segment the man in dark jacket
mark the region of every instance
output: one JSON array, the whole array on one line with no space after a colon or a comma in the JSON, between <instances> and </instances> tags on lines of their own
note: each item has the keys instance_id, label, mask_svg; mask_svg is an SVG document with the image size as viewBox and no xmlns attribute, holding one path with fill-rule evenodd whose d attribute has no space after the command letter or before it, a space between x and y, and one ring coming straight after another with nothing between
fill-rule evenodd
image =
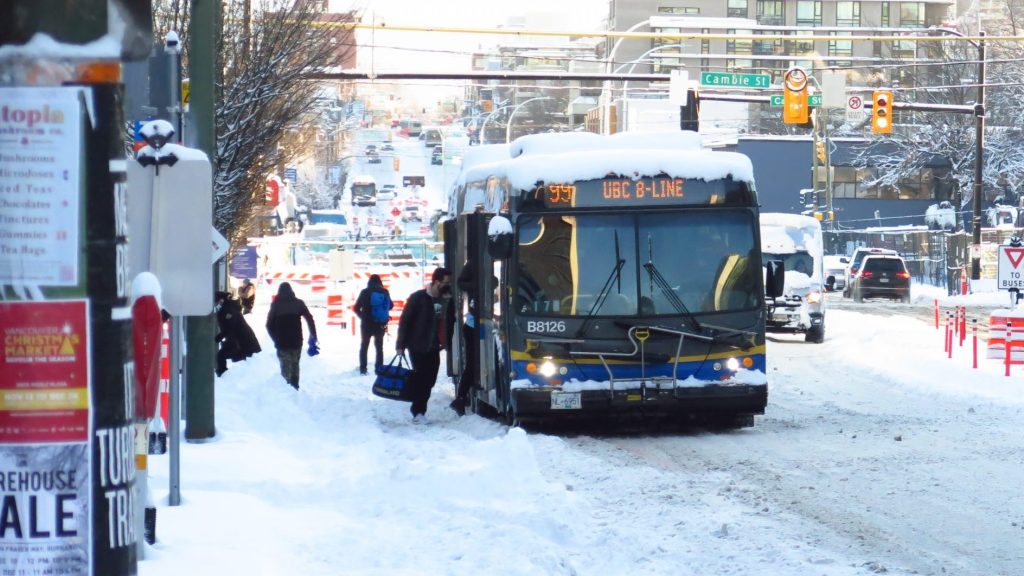
<instances>
[{"instance_id":1,"label":"man in dark jacket","mask_svg":"<svg viewBox=\"0 0 1024 576\"><path fill-rule=\"evenodd\" d=\"M219 378L227 369L227 360L234 362L243 361L254 354L260 352L261 348L253 331L243 317L238 301L234 300L228 292L215 292L215 305L218 327L216 339L220 344L216 360L216 374Z\"/></svg>"},{"instance_id":2,"label":"man in dark jacket","mask_svg":"<svg viewBox=\"0 0 1024 576\"><path fill-rule=\"evenodd\" d=\"M366 288L362 290L357 298L354 308L361 321L361 342L359 354L360 374L367 375L367 354L371 338L373 339L376 352L375 366L383 365L383 337L387 329L388 319L375 317L375 308L379 314L381 310L389 311L394 307L389 292L384 286L379 276L373 273L370 277Z\"/></svg>"},{"instance_id":3,"label":"man in dark jacket","mask_svg":"<svg viewBox=\"0 0 1024 576\"><path fill-rule=\"evenodd\" d=\"M415 423L424 421L428 401L437 377L440 360L440 350L447 347L450 331L451 316L447 300L451 290L451 272L446 268L436 268L433 273L430 285L425 289L414 292L408 298L399 322L396 350L401 355L408 349L413 371L407 383L415 393L410 409Z\"/></svg>"},{"instance_id":4,"label":"man in dark jacket","mask_svg":"<svg viewBox=\"0 0 1024 576\"><path fill-rule=\"evenodd\" d=\"M299 390L299 369L303 340L303 336L300 318L304 318L308 328L311 347L315 346L317 339L315 325L312 316L304 302L296 297L292 288L288 282L282 282L267 315L266 328L276 347L282 375L289 385Z\"/></svg>"}]
</instances>

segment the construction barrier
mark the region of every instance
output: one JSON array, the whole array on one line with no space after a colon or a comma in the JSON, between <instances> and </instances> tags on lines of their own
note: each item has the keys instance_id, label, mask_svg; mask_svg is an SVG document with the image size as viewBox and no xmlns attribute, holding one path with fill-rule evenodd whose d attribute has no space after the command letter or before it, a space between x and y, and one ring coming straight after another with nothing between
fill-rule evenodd
<instances>
[{"instance_id":1,"label":"construction barrier","mask_svg":"<svg viewBox=\"0 0 1024 576\"><path fill-rule=\"evenodd\" d=\"M328 294L326 299L327 313L327 326L339 326L345 329L347 322L345 315L344 297L340 294Z\"/></svg>"},{"instance_id":2,"label":"construction barrier","mask_svg":"<svg viewBox=\"0 0 1024 576\"><path fill-rule=\"evenodd\" d=\"M1007 349L1010 353L1009 360L1011 364L1024 364L1024 310L1004 310L995 310L991 313L989 323L989 336L987 346L987 358L1005 360Z\"/></svg>"}]
</instances>

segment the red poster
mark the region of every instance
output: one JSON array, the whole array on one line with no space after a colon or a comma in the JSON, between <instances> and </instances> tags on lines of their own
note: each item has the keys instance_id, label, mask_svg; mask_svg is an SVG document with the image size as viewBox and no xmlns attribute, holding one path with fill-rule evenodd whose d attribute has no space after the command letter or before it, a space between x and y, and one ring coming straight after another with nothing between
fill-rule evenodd
<instances>
[{"instance_id":1,"label":"red poster","mask_svg":"<svg viewBox=\"0 0 1024 576\"><path fill-rule=\"evenodd\" d=\"M89 406L89 357L87 300L38 302L0 302L0 443L50 443L88 440Z\"/></svg>"}]
</instances>

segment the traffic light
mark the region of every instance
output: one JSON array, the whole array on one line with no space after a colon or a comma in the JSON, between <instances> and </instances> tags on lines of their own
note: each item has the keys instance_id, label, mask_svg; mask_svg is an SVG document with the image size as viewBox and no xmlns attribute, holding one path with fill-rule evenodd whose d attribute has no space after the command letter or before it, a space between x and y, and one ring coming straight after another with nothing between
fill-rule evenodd
<instances>
[{"instance_id":1,"label":"traffic light","mask_svg":"<svg viewBox=\"0 0 1024 576\"><path fill-rule=\"evenodd\" d=\"M887 91L874 91L872 98L872 133L883 134L891 133L892 129L892 119L893 97L891 92Z\"/></svg>"},{"instance_id":2,"label":"traffic light","mask_svg":"<svg viewBox=\"0 0 1024 576\"><path fill-rule=\"evenodd\" d=\"M815 151L818 161L822 163L826 163L826 157L825 142L821 141L815 142Z\"/></svg>"},{"instance_id":3,"label":"traffic light","mask_svg":"<svg viewBox=\"0 0 1024 576\"><path fill-rule=\"evenodd\" d=\"M784 77L783 120L784 124L806 124L809 120L809 114L807 84L807 78L806 73L801 67L789 68Z\"/></svg>"}]
</instances>

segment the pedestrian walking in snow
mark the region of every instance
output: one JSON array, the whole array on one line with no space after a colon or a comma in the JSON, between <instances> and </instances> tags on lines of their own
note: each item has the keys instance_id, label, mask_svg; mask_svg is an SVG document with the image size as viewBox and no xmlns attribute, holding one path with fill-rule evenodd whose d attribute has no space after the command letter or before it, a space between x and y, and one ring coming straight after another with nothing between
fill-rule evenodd
<instances>
[{"instance_id":1,"label":"pedestrian walking in snow","mask_svg":"<svg viewBox=\"0 0 1024 576\"><path fill-rule=\"evenodd\" d=\"M408 298L399 322L396 350L401 355L408 350L413 369L408 382L415 392L410 409L415 422L422 422L425 418L428 400L436 380L440 362L440 351L447 347L451 332L452 315L449 311L448 301L451 290L451 271L446 268L436 268L433 273L430 285L425 289L414 292Z\"/></svg>"},{"instance_id":2,"label":"pedestrian walking in snow","mask_svg":"<svg viewBox=\"0 0 1024 576\"><path fill-rule=\"evenodd\" d=\"M243 282L243 284L239 289L239 299L241 306L241 310L242 314L248 314L251 312L254 305L256 294L256 289L250 279L246 278Z\"/></svg>"},{"instance_id":3,"label":"pedestrian walking in snow","mask_svg":"<svg viewBox=\"0 0 1024 576\"><path fill-rule=\"evenodd\" d=\"M234 300L229 292L215 292L215 307L218 329L215 339L219 344L216 360L216 374L219 378L227 369L227 360L234 362L240 362L261 351L261 347L253 331L244 318L238 301Z\"/></svg>"},{"instance_id":4,"label":"pedestrian walking in snow","mask_svg":"<svg viewBox=\"0 0 1024 576\"><path fill-rule=\"evenodd\" d=\"M387 326L390 319L390 310L394 307L388 290L384 287L379 275L373 274L369 279L367 287L362 290L357 298L355 305L355 311L361 322L361 343L359 353L359 366L360 374L367 374L367 355L371 337L373 340L376 354L375 359L375 366L383 365L383 337L387 330Z\"/></svg>"},{"instance_id":5,"label":"pedestrian walking in snow","mask_svg":"<svg viewBox=\"0 0 1024 576\"><path fill-rule=\"evenodd\" d=\"M317 338L314 320L305 303L296 297L292 288L288 282L282 282L276 297L272 303L267 316L266 325L267 330L276 347L282 375L290 386L299 390L299 367L303 342L301 319L305 319L308 328L310 352L317 347Z\"/></svg>"}]
</instances>

